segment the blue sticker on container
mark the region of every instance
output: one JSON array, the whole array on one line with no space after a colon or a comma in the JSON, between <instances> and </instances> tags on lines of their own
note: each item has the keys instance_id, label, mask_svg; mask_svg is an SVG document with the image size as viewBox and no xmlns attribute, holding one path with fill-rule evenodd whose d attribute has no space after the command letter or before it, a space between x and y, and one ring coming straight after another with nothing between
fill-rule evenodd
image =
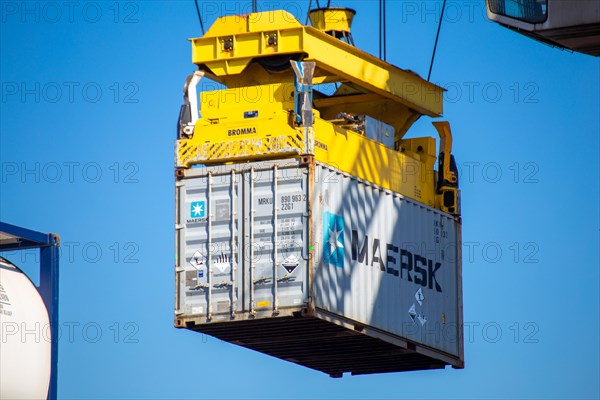
<instances>
[{"instance_id":1,"label":"blue sticker on container","mask_svg":"<svg viewBox=\"0 0 600 400\"><path fill-rule=\"evenodd\" d=\"M196 202L192 202L191 205L190 214L191 218L203 218L205 217L206 209L206 205L205 201L200 201Z\"/></svg>"},{"instance_id":2,"label":"blue sticker on container","mask_svg":"<svg viewBox=\"0 0 600 400\"><path fill-rule=\"evenodd\" d=\"M323 252L323 261L327 264L334 265L335 267L342 268L344 267L344 221L342 216L336 215L325 211L323 219L323 232L324 236L323 240L325 248Z\"/></svg>"},{"instance_id":3,"label":"blue sticker on container","mask_svg":"<svg viewBox=\"0 0 600 400\"><path fill-rule=\"evenodd\" d=\"M198 273L198 277L200 278L204 277L204 272L203 270L199 270Z\"/></svg>"},{"instance_id":4,"label":"blue sticker on container","mask_svg":"<svg viewBox=\"0 0 600 400\"><path fill-rule=\"evenodd\" d=\"M245 111L244 114L244 118L246 119L253 118L257 118L258 116L258 110L254 110L252 111Z\"/></svg>"}]
</instances>

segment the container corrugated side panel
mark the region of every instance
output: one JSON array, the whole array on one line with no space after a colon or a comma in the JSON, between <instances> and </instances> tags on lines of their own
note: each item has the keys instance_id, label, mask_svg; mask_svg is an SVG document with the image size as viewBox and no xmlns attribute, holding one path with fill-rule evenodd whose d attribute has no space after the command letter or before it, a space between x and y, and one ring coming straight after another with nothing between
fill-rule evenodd
<instances>
[{"instance_id":1,"label":"container corrugated side panel","mask_svg":"<svg viewBox=\"0 0 600 400\"><path fill-rule=\"evenodd\" d=\"M316 260L315 291L315 303L316 307L348 319L362 325L380 330L456 357L461 357L461 310L458 297L460 287L457 242L460 225L453 217L391 192L317 164L317 176L321 177L312 196L316 239L322 239Z\"/></svg>"}]
</instances>

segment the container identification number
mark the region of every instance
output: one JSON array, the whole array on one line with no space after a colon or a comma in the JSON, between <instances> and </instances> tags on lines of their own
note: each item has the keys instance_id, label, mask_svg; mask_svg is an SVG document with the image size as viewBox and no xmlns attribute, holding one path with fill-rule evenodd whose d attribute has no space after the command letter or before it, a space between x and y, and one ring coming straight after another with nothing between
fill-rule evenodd
<instances>
[{"instance_id":1,"label":"container identification number","mask_svg":"<svg viewBox=\"0 0 600 400\"><path fill-rule=\"evenodd\" d=\"M297 203L306 201L306 195L302 194L296 194L292 195L285 195L281 196L281 210L284 211L290 211L294 209L294 203Z\"/></svg>"}]
</instances>

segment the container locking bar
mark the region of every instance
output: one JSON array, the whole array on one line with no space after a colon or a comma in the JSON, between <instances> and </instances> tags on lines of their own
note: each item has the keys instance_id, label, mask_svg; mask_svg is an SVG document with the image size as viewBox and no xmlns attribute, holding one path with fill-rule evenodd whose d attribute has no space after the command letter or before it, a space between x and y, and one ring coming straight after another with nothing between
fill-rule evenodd
<instances>
[{"instance_id":1,"label":"container locking bar","mask_svg":"<svg viewBox=\"0 0 600 400\"><path fill-rule=\"evenodd\" d=\"M235 318L236 303L235 288L236 270L237 268L236 263L236 259L234 256L234 250L236 246L236 222L237 218L236 197L235 185L236 183L236 173L233 168L231 171L231 255L230 259L231 263L231 279L232 283L231 290L230 313L232 319Z\"/></svg>"},{"instance_id":2,"label":"container locking bar","mask_svg":"<svg viewBox=\"0 0 600 400\"><path fill-rule=\"evenodd\" d=\"M278 221L278 210L279 212L278 203L278 167L276 163L273 168L273 213L273 217L274 251L273 280L273 297L274 295L273 304L273 314L279 314L278 305L278 282L279 282L277 273L278 269L278 233L277 229Z\"/></svg>"},{"instance_id":3,"label":"container locking bar","mask_svg":"<svg viewBox=\"0 0 600 400\"><path fill-rule=\"evenodd\" d=\"M211 321L212 317L212 256L211 252L212 244L212 234L211 236L212 228L212 209L211 205L212 195L212 185L213 181L212 172L208 172L207 189L208 196L206 204L206 213L208 217L208 221L207 222L208 226L207 255L207 283L208 287L207 302L207 320Z\"/></svg>"},{"instance_id":4,"label":"container locking bar","mask_svg":"<svg viewBox=\"0 0 600 400\"><path fill-rule=\"evenodd\" d=\"M250 227L250 275L250 314L255 316L256 312L255 307L254 290L254 286L257 282L254 282L255 262L254 253L254 216L255 212L254 203L254 182L255 170L253 166L250 170L250 175L249 179L250 185Z\"/></svg>"}]
</instances>

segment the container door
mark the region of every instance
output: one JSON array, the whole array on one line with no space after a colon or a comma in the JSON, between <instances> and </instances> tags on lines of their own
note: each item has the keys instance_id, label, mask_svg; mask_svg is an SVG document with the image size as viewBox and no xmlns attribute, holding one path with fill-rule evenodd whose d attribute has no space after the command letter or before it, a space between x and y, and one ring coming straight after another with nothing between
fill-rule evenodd
<instances>
[{"instance_id":1,"label":"container door","mask_svg":"<svg viewBox=\"0 0 600 400\"><path fill-rule=\"evenodd\" d=\"M183 187L179 189L179 239L180 297L180 310L187 316L201 315L210 320L221 320L228 319L242 310L243 304L237 300L242 296L242 289L239 264L242 256L240 247L242 231L240 215L242 208L242 175L232 169L202 168L203 172L200 176L200 169L193 169L183 181Z\"/></svg>"},{"instance_id":2,"label":"container door","mask_svg":"<svg viewBox=\"0 0 600 400\"><path fill-rule=\"evenodd\" d=\"M261 167L251 168L246 171L244 180L245 190L244 264L245 278L245 301L251 314L259 314L266 316L279 313L282 309L301 306L307 302L307 242L307 168L298 168L296 161L290 162L265 163Z\"/></svg>"}]
</instances>

